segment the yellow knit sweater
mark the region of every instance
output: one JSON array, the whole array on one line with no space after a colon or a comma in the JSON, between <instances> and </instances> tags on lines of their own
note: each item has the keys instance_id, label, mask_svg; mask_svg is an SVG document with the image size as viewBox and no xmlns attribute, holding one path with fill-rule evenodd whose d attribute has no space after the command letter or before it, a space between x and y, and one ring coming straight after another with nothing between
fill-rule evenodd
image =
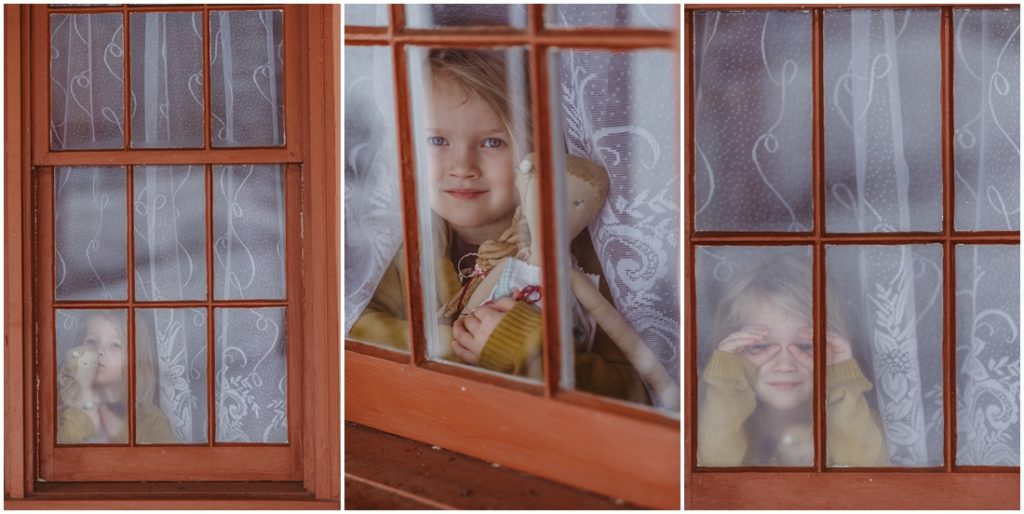
<instances>
[{"instance_id":1,"label":"yellow knit sweater","mask_svg":"<svg viewBox=\"0 0 1024 514\"><path fill-rule=\"evenodd\" d=\"M490 336L481 353L479 365L487 369L532 378L541 378L541 315L530 306L520 302L504 316ZM349 338L407 350L409 346L408 324L405 312L405 296L404 250L400 249L385 272L371 300L349 332ZM578 353L575 357L576 389L641 403L650 403L649 397L637 372L615 343L599 327L591 351ZM572 252L583 270L601 277L600 289L603 295L610 300L608 289L587 231L585 231L572 243ZM434 266L440 304L459 291L460 283L454 264L447 258L437 257ZM444 348L448 348L451 340L451 326L440 325L439 337ZM453 355L446 359L456 360Z\"/></svg>"},{"instance_id":2,"label":"yellow knit sweater","mask_svg":"<svg viewBox=\"0 0 1024 514\"><path fill-rule=\"evenodd\" d=\"M756 449L751 447L747 421L756 409L757 399L751 385L757 377L757 367L745 358L732 353L716 350L704 371L705 395L698 414L698 465L716 467L748 465L778 465L777 456L767 462L761 461L755 456ZM872 389L872 384L866 379L854 358L831 366L827 370L826 418L827 422L827 461L829 466L873 467L889 465L888 449L878 419L867 404L864 394Z\"/></svg>"},{"instance_id":3,"label":"yellow knit sweater","mask_svg":"<svg viewBox=\"0 0 1024 514\"><path fill-rule=\"evenodd\" d=\"M170 425L165 415L154 405L140 408L137 413L136 438L138 442L147 443L174 443L178 442L173 435ZM58 442L62 444L81 444L97 434L97 429L88 415L83 410L76 408L64 408L59 414ZM108 443L128 443L128 428L126 423L120 432L109 437Z\"/></svg>"}]
</instances>

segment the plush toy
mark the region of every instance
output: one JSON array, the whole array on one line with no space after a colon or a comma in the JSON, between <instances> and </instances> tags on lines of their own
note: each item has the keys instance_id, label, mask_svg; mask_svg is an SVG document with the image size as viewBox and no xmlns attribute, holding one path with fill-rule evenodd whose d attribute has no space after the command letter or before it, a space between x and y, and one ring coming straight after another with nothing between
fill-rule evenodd
<instances>
[{"instance_id":1,"label":"plush toy","mask_svg":"<svg viewBox=\"0 0 1024 514\"><path fill-rule=\"evenodd\" d=\"M678 386L652 351L647 347L618 310L603 297L593 279L571 266L569 281L572 293L584 311L591 316L610 338L615 342L667 409L678 410L680 398ZM514 257L506 257L493 266L473 290L472 295L462 311L464 315L489 299L504 296L503 292L496 291L507 267L514 266L513 259L523 260L533 266L539 266L541 245L539 231L533 229L539 225L537 178L533 154L525 156L517 171L516 185L520 198L522 215L526 220L529 244ZM567 231L564 235L570 241L587 228L605 203L609 188L609 179L604 168L588 160L567 154L566 161L567 172L565 202Z\"/></svg>"},{"instance_id":2,"label":"plush toy","mask_svg":"<svg viewBox=\"0 0 1024 514\"><path fill-rule=\"evenodd\" d=\"M90 405L81 405L77 403L80 399L80 392L85 388L91 388L97 371L98 361L98 353L86 345L82 345L69 350L58 375L58 383L59 387L58 396L60 403L67 407L87 409L91 407Z\"/></svg>"}]
</instances>

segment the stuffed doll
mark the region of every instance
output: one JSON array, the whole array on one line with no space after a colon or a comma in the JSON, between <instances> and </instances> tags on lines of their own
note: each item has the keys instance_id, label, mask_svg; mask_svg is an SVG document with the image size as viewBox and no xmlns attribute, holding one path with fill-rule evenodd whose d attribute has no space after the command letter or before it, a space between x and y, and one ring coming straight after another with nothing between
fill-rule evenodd
<instances>
[{"instance_id":1,"label":"stuffed doll","mask_svg":"<svg viewBox=\"0 0 1024 514\"><path fill-rule=\"evenodd\" d=\"M63 365L59 371L58 380L59 388L58 395L60 403L66 407L83 409L88 410L92 406L78 404L81 400L81 391L91 389L97 371L98 361L98 353L87 346L83 345L69 349Z\"/></svg>"},{"instance_id":2,"label":"stuffed doll","mask_svg":"<svg viewBox=\"0 0 1024 514\"><path fill-rule=\"evenodd\" d=\"M664 407L674 410L679 409L679 388L655 354L647 347L618 310L602 296L593 276L588 276L574 267L570 267L569 284L576 302L605 332L619 347L648 385L652 388ZM521 205L521 214L525 218L529 244L514 257L506 257L493 266L474 288L469 300L461 312L465 315L486 301L508 295L508 277L524 267L513 260L526 261L535 271L536 285L539 281L540 250L541 246L539 231L533 229L539 225L537 178L533 153L525 157L518 167L516 179ZM569 242L588 227L603 207L609 188L609 180L605 169L590 161L569 154L566 158L566 217L567 231L564 235Z\"/></svg>"}]
</instances>

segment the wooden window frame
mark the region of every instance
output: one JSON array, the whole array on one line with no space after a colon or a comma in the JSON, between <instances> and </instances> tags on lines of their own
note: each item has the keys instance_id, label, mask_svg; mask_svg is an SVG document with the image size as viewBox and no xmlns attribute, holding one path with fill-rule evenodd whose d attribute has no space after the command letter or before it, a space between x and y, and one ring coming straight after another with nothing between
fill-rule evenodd
<instances>
[{"instance_id":1,"label":"wooden window frame","mask_svg":"<svg viewBox=\"0 0 1024 514\"><path fill-rule=\"evenodd\" d=\"M504 376L427 360L422 304L412 299L422 298L419 259L417 197L405 50L406 46L463 47L521 46L529 49L534 141L551 141L548 82L549 47L622 50L659 49L679 52L679 9L675 10L675 29L667 30L600 28L557 29L544 27L544 5L528 5L528 26L523 30L488 27L406 29L404 5L390 5L387 27L346 27L345 46L389 46L392 60L404 233L411 352L394 351L347 339L345 355L346 420L442 447L635 504L677 510L680 502L680 420L652 410L574 390L560 389L560 346L546 343L560 339L557 306L549 304L542 313L544 384L532 384ZM536 144L534 149L539 173L540 218L553 219L555 203L551 153L550 144ZM558 274L544 271L541 284L550 297L558 297ZM556 247L555 233L548 224L541 224L540 235L544 247ZM544 253L542 270L556 270L555 252Z\"/></svg>"},{"instance_id":2,"label":"wooden window frame","mask_svg":"<svg viewBox=\"0 0 1024 514\"><path fill-rule=\"evenodd\" d=\"M687 362L685 386L685 508L690 509L1019 509L1019 466L955 466L956 414L956 387L955 244L1019 244L1019 231L961 231L954 228L953 119L953 8L1003 9L1014 5L846 5L808 5L692 5L685 7L685 154L686 184L685 211L686 257L684 306L686 323L685 344ZM825 355L822 336L826 328L825 297L825 245L904 244L941 244L943 248L943 333L944 465L933 468L828 468L825 461ZM941 114L942 202L943 217L941 233L841 234L825 232L824 127L824 11L831 9L888 9L892 8L940 9ZM695 133L694 129L693 14L698 12L721 10L777 11L788 10L810 11L812 18L812 183L814 230L797 233L761 232L698 232L695 228ZM698 467L696 462L697 384L700 375L697 368L696 287L695 249L701 245L803 245L813 248L814 348L814 400L815 466L791 469L753 466L729 468Z\"/></svg>"},{"instance_id":3,"label":"wooden window frame","mask_svg":"<svg viewBox=\"0 0 1024 514\"><path fill-rule=\"evenodd\" d=\"M209 148L209 124L204 131L208 149L178 150L126 149L53 151L49 150L48 61L37 56L48 54L47 6L5 5L5 184L6 192L5 215L5 508L59 508L63 506L106 508L168 507L247 508L340 508L339 236L340 118L340 9L339 5L145 6L145 10L162 11L242 9L281 9L285 12L286 74L286 146L273 148ZM52 322L52 308L40 304L42 287L52 287L52 273L45 268L52 259L52 237L37 237L36 227L48 217L39 212L52 206L52 195L45 194L54 166L105 165L282 163L287 200L285 217L291 227L286 245L288 277L307 277L288 281L287 302L289 334L289 443L285 445L224 445L190 446L130 448L180 471L159 477L143 467L108 473L105 483L67 482L90 479L87 467L69 474L52 475L53 453L83 449L49 445L39 431L54 423L48 419L48 400L35 385L37 380L52 380L52 370L40 364L53 358L46 327ZM210 461L190 475L182 471L213 451L222 459L248 458L254 448L264 455L256 469L244 476ZM140 487L138 480L190 480L189 484L153 483ZM74 7L76 13L111 11L112 7ZM205 299L204 305L231 307L230 303ZM102 448L115 456L129 447ZM206 94L205 115L209 118L210 94ZM128 174L126 194L131 198L131 178ZM207 175L207 208L212 197Z\"/></svg>"}]
</instances>

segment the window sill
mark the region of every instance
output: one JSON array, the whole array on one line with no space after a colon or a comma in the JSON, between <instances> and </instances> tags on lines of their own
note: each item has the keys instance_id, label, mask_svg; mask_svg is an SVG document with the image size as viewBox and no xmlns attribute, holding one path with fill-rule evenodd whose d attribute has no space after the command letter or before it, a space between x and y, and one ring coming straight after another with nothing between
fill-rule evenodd
<instances>
[{"instance_id":1,"label":"window sill","mask_svg":"<svg viewBox=\"0 0 1024 514\"><path fill-rule=\"evenodd\" d=\"M251 509L340 510L340 501L315 500L314 495L304 490L300 482L151 482L46 483L39 482L33 493L24 499L4 499L4 510L75 509Z\"/></svg>"}]
</instances>

